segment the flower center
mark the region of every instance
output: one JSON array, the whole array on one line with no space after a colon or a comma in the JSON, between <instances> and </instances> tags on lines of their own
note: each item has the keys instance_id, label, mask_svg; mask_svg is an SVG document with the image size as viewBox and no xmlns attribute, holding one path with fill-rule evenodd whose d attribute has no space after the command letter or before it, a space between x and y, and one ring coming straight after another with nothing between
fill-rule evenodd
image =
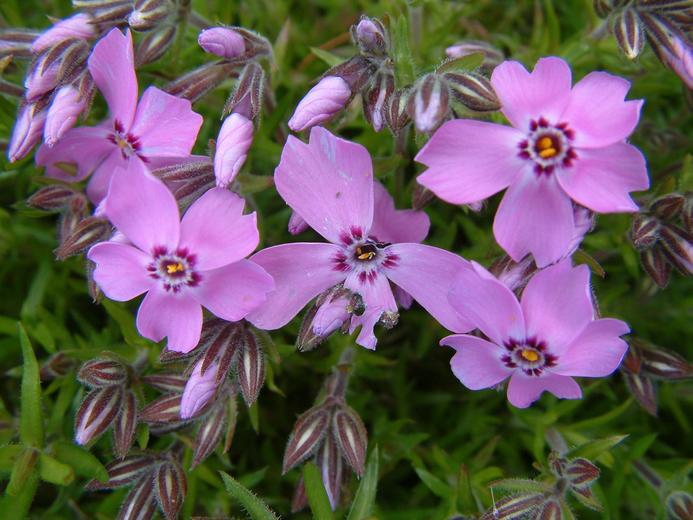
<instances>
[{"instance_id":1,"label":"flower center","mask_svg":"<svg viewBox=\"0 0 693 520\"><path fill-rule=\"evenodd\" d=\"M366 237L366 233L359 227L354 226L348 231L340 234L342 248L333 258L333 269L344 272L357 271L360 283L374 283L382 268L394 268L399 260L399 256L387 250L390 243L384 243L371 236Z\"/></svg>"},{"instance_id":2,"label":"flower center","mask_svg":"<svg viewBox=\"0 0 693 520\"><path fill-rule=\"evenodd\" d=\"M374 259L377 255L377 245L371 242L356 246L354 250L354 256L356 260L363 261L370 261Z\"/></svg>"},{"instance_id":3,"label":"flower center","mask_svg":"<svg viewBox=\"0 0 693 520\"><path fill-rule=\"evenodd\" d=\"M114 122L114 130L112 134L108 136L108 139L117 146L124 158L128 158L138 154L141 148L138 138L130 133L124 131L124 127L120 121L116 119Z\"/></svg>"},{"instance_id":4,"label":"flower center","mask_svg":"<svg viewBox=\"0 0 693 520\"><path fill-rule=\"evenodd\" d=\"M530 127L526 138L518 144L519 151L518 155L523 159L528 160L534 163L534 170L537 175L553 173L556 167L570 167L577 156L571 144L574 139L574 132L568 127L567 123L561 123L554 125L550 124L544 117L530 121Z\"/></svg>"},{"instance_id":5,"label":"flower center","mask_svg":"<svg viewBox=\"0 0 693 520\"><path fill-rule=\"evenodd\" d=\"M195 256L191 254L185 249L178 249L170 254L167 249L163 247L157 247L154 251L152 261L147 267L150 277L161 281L165 291L177 293L184 287L194 287L198 285L201 279L200 275L194 270L195 262Z\"/></svg>"},{"instance_id":6,"label":"flower center","mask_svg":"<svg viewBox=\"0 0 693 520\"><path fill-rule=\"evenodd\" d=\"M532 362L536 362L539 358L539 353L532 349L531 349L526 348L521 350L521 356L526 360Z\"/></svg>"},{"instance_id":7,"label":"flower center","mask_svg":"<svg viewBox=\"0 0 693 520\"><path fill-rule=\"evenodd\" d=\"M500 360L509 368L517 368L523 371L526 375L533 376L539 376L543 373L545 369L556 365L557 357L547 352L545 343L536 340L533 338L520 342L513 340L508 341L505 345L507 352Z\"/></svg>"}]
</instances>

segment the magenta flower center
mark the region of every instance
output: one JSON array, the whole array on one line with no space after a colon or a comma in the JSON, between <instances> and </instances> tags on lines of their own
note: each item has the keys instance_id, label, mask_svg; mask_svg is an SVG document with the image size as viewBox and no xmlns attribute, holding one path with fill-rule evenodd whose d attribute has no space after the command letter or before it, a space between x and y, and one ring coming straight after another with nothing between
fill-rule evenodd
<instances>
[{"instance_id":1,"label":"magenta flower center","mask_svg":"<svg viewBox=\"0 0 693 520\"><path fill-rule=\"evenodd\" d=\"M161 281L164 291L177 293L184 287L194 287L198 285L201 279L200 275L194 270L195 262L195 256L191 254L185 249L177 249L174 253L169 253L165 247L157 247L154 252L152 262L146 267L150 277Z\"/></svg>"},{"instance_id":2,"label":"magenta flower center","mask_svg":"<svg viewBox=\"0 0 693 520\"><path fill-rule=\"evenodd\" d=\"M346 272L357 271L359 282L364 283L368 282L374 283L381 269L396 267L399 257L388 250L389 243L379 242L374 236L365 238L365 234L360 228L354 227L349 233L341 233L342 250L333 257L335 270Z\"/></svg>"},{"instance_id":3,"label":"magenta flower center","mask_svg":"<svg viewBox=\"0 0 693 520\"><path fill-rule=\"evenodd\" d=\"M122 124L117 118L114 122L114 132L108 136L108 140L117 146L124 158L128 158L138 154L141 148L139 138L128 132L125 132ZM145 162L146 162L145 158L141 157Z\"/></svg>"},{"instance_id":4,"label":"magenta flower center","mask_svg":"<svg viewBox=\"0 0 693 520\"><path fill-rule=\"evenodd\" d=\"M569 128L567 123L552 125L544 118L540 117L539 119L530 121L530 126L527 138L522 140L518 145L519 151L518 155L523 159L534 162L534 170L537 175L553 173L556 167L570 167L577 156L572 146L574 138L574 132Z\"/></svg>"},{"instance_id":5,"label":"magenta flower center","mask_svg":"<svg viewBox=\"0 0 693 520\"><path fill-rule=\"evenodd\" d=\"M518 368L523 371L526 375L533 376L540 376L543 372L545 368L555 366L557 361L557 357L547 352L545 343L532 338L522 342L511 340L505 343L507 353L502 356L501 360L507 367L515 369Z\"/></svg>"}]
</instances>

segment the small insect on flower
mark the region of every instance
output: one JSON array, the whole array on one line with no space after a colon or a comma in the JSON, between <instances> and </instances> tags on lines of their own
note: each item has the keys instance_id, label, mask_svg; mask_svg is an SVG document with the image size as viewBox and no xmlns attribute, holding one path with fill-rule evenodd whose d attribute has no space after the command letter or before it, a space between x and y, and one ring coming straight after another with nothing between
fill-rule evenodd
<instances>
[{"instance_id":1,"label":"small insect on flower","mask_svg":"<svg viewBox=\"0 0 693 520\"><path fill-rule=\"evenodd\" d=\"M450 305L471 319L487 339L469 335L451 335L440 342L457 350L451 361L452 372L468 389L477 390L492 387L510 377L507 392L509 401L516 407L526 408L546 390L561 398L576 399L582 396L581 389L572 377L605 377L617 369L629 346L619 337L629 332L629 326L622 321L608 318L596 319L589 281L589 268L585 265L572 267L569 260L564 260L535 274L525 288L520 302L511 290L482 267L474 263L475 272L467 270L460 271L449 295Z\"/></svg>"},{"instance_id":2,"label":"small insect on flower","mask_svg":"<svg viewBox=\"0 0 693 520\"><path fill-rule=\"evenodd\" d=\"M572 201L598 213L633 212L638 209L628 193L649 188L645 158L639 150L625 141L638 123L642 100L624 101L630 86L628 81L604 72L591 72L571 88L571 69L564 60L554 57L540 58L531 74L518 62L506 61L494 69L491 83L502 106L502 111L514 128L487 122L468 120L452 120L443 124L418 154L416 160L429 167L417 181L446 201L455 204L467 204L481 201L502 190L508 188L496 214L493 228L496 240L516 262L531 252L540 268L559 260L569 250L576 225Z\"/></svg>"},{"instance_id":3,"label":"small insect on flower","mask_svg":"<svg viewBox=\"0 0 693 520\"><path fill-rule=\"evenodd\" d=\"M151 175L141 161L131 161L127 170L116 171L103 206L105 214L128 241L106 241L91 247L87 257L96 264L94 279L108 298L124 302L147 292L136 317L139 333L156 342L168 336L168 349L187 353L197 345L202 327L202 305L221 318L231 321L239 321L263 302L273 286L272 278L259 266L244 258L257 247L259 239L255 213L243 215L244 200L236 195L220 188L211 189L190 206L181 222L176 201L163 182Z\"/></svg>"}]
</instances>

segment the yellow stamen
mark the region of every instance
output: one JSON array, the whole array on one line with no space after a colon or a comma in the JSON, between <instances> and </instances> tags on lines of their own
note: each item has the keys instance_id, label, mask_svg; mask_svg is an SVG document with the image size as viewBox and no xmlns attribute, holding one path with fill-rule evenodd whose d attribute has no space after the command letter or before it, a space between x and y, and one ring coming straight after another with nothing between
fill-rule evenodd
<instances>
[{"instance_id":1,"label":"yellow stamen","mask_svg":"<svg viewBox=\"0 0 693 520\"><path fill-rule=\"evenodd\" d=\"M371 251L363 253L362 254L362 249L361 247L357 247L356 251L358 260L369 260L373 259L376 255L376 253Z\"/></svg>"},{"instance_id":2,"label":"yellow stamen","mask_svg":"<svg viewBox=\"0 0 693 520\"><path fill-rule=\"evenodd\" d=\"M523 349L521 353L521 356L526 360L532 362L536 362L539 358L539 356L537 352L533 350L529 349Z\"/></svg>"},{"instance_id":3,"label":"yellow stamen","mask_svg":"<svg viewBox=\"0 0 693 520\"><path fill-rule=\"evenodd\" d=\"M184 266L179 262L180 263L171 264L167 265L167 273L169 274L173 274L179 272L183 272L184 270Z\"/></svg>"},{"instance_id":4,"label":"yellow stamen","mask_svg":"<svg viewBox=\"0 0 693 520\"><path fill-rule=\"evenodd\" d=\"M551 147L540 151L539 153L540 157L544 158L545 159L553 157L557 154L557 150L556 149Z\"/></svg>"},{"instance_id":5,"label":"yellow stamen","mask_svg":"<svg viewBox=\"0 0 693 520\"><path fill-rule=\"evenodd\" d=\"M554 146L554 142L549 136L540 138L537 142L536 147L540 156L545 159L553 157L558 153L556 148Z\"/></svg>"}]
</instances>

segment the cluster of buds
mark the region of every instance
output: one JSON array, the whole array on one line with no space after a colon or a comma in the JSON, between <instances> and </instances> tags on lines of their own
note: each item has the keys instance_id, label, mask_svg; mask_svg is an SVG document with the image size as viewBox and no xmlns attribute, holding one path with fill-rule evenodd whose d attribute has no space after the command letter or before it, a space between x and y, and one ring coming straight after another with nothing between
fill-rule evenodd
<instances>
[{"instance_id":1,"label":"cluster of buds","mask_svg":"<svg viewBox=\"0 0 693 520\"><path fill-rule=\"evenodd\" d=\"M642 52L646 39L661 62L670 68L679 76L689 89L693 89L693 43L688 35L693 14L693 7L690 2L671 0L637 0L633 2L621 0L594 0L595 9L600 16L607 17L609 26L625 56L630 59L634 59Z\"/></svg>"},{"instance_id":2,"label":"cluster of buds","mask_svg":"<svg viewBox=\"0 0 693 520\"><path fill-rule=\"evenodd\" d=\"M667 286L673 266L683 275L693 274L693 193L687 193L683 195L676 193L671 193L655 199L634 216L630 234L631 241L640 252L641 265L660 288Z\"/></svg>"},{"instance_id":3,"label":"cluster of buds","mask_svg":"<svg viewBox=\"0 0 693 520\"><path fill-rule=\"evenodd\" d=\"M364 471L367 446L367 432L357 412L346 404L345 398L350 356L354 354L352 349L347 349L332 373L326 380L317 404L299 416L290 435L284 454L282 471L283 475L312 457L320 471L324 486L333 511L338 505L345 476L344 461L357 476L361 477ZM299 479L292 502L292 512L300 511L308 504L303 481Z\"/></svg>"},{"instance_id":4,"label":"cluster of buds","mask_svg":"<svg viewBox=\"0 0 693 520\"><path fill-rule=\"evenodd\" d=\"M95 480L90 481L84 489L91 491L111 490L126 487L132 487L123 500L118 516L118 520L148 520L153 518L158 508L167 520L174 520L178 515L187 493L187 478L175 454L170 453L164 454L146 452L131 455L121 460L114 461L106 465L109 478L105 483Z\"/></svg>"},{"instance_id":5,"label":"cluster of buds","mask_svg":"<svg viewBox=\"0 0 693 520\"><path fill-rule=\"evenodd\" d=\"M144 407L140 413L140 420L151 425L151 432L163 433L194 424L198 426L194 444L192 467L197 466L213 452L225 434L224 453L229 449L232 440L236 422L236 395L239 391L247 406L251 407L257 399L265 380L265 357L258 332L245 322L232 323L216 318L206 321L200 343L189 356L166 351L162 355L162 362L177 362L184 359L188 364L184 377L177 374L156 374L143 377L143 382L165 393Z\"/></svg>"},{"instance_id":6,"label":"cluster of buds","mask_svg":"<svg viewBox=\"0 0 693 520\"><path fill-rule=\"evenodd\" d=\"M641 340L633 338L630 342L630 347L621 367L621 371L628 389L642 407L653 416L657 416L657 396L656 387L657 381L668 381L688 379L693 378L693 365L678 354L670 350L655 346Z\"/></svg>"},{"instance_id":7,"label":"cluster of buds","mask_svg":"<svg viewBox=\"0 0 693 520\"><path fill-rule=\"evenodd\" d=\"M114 356L92 359L83 364L78 373L78 380L92 389L82 402L76 415L75 430L75 439L78 444L85 445L100 436L112 426L113 430L113 448L115 456L121 459L126 456L133 442L137 421L137 398L132 390L133 370Z\"/></svg>"},{"instance_id":8,"label":"cluster of buds","mask_svg":"<svg viewBox=\"0 0 693 520\"><path fill-rule=\"evenodd\" d=\"M569 459L552 451L549 457L549 468L550 478L546 481L540 481L516 479L502 480L492 484L492 488L522 490L505 497L494 503L492 508L482 516L480 520L494 520L528 518L561 520L566 517L564 511L570 511L567 499L569 494L576 498L584 505L592 509L599 510L599 505L591 490L591 486L600 476L600 469L584 457Z\"/></svg>"}]
</instances>

